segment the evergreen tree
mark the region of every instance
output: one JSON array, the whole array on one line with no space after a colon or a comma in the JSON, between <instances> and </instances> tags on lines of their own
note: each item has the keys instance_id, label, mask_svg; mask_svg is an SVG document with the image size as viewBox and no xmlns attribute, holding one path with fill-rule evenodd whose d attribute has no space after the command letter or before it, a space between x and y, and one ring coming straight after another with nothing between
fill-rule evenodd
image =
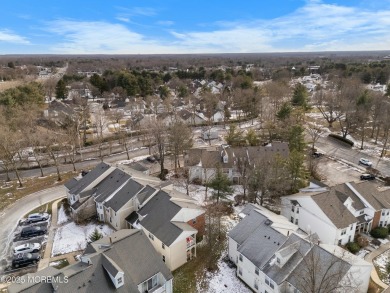
<instances>
[{"instance_id":1,"label":"evergreen tree","mask_svg":"<svg viewBox=\"0 0 390 293\"><path fill-rule=\"evenodd\" d=\"M295 106L300 106L306 109L308 105L307 106L308 94L306 87L303 84L299 83L295 86L293 93L292 102L292 104Z\"/></svg>"},{"instance_id":2,"label":"evergreen tree","mask_svg":"<svg viewBox=\"0 0 390 293\"><path fill-rule=\"evenodd\" d=\"M88 239L92 242L96 241L102 238L103 236L98 230L96 227L93 232L88 236Z\"/></svg>"},{"instance_id":3,"label":"evergreen tree","mask_svg":"<svg viewBox=\"0 0 390 293\"><path fill-rule=\"evenodd\" d=\"M56 89L56 95L57 99L63 99L67 98L67 90L66 85L63 79L60 79L57 84Z\"/></svg>"},{"instance_id":4,"label":"evergreen tree","mask_svg":"<svg viewBox=\"0 0 390 293\"><path fill-rule=\"evenodd\" d=\"M213 189L214 189L213 194L213 198L215 198L218 204L220 199L225 199L227 195L233 193L233 189L230 187L231 183L228 177L223 173L221 168L219 166L215 175L215 176L210 182L207 186Z\"/></svg>"},{"instance_id":5,"label":"evergreen tree","mask_svg":"<svg viewBox=\"0 0 390 293\"><path fill-rule=\"evenodd\" d=\"M292 110L292 108L288 102L284 102L279 111L277 112L276 116L278 119L283 121L289 118L291 114Z\"/></svg>"},{"instance_id":6,"label":"evergreen tree","mask_svg":"<svg viewBox=\"0 0 390 293\"><path fill-rule=\"evenodd\" d=\"M225 137L227 144L228 144L232 146L236 146L241 145L244 141L243 134L242 136L242 131L239 129L237 129L237 126L233 124L231 124L228 132L226 137Z\"/></svg>"},{"instance_id":7,"label":"evergreen tree","mask_svg":"<svg viewBox=\"0 0 390 293\"><path fill-rule=\"evenodd\" d=\"M293 150L300 152L301 154L304 150L305 145L304 136L304 128L300 125L293 125L289 130L288 138L289 142L289 148L290 152L295 151Z\"/></svg>"}]
</instances>

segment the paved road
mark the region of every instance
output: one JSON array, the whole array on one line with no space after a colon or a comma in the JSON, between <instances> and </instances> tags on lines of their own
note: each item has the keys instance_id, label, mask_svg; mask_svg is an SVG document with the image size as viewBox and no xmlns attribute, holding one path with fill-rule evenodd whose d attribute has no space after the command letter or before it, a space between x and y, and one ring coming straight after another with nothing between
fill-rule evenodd
<instances>
[{"instance_id":1,"label":"paved road","mask_svg":"<svg viewBox=\"0 0 390 293\"><path fill-rule=\"evenodd\" d=\"M352 165L357 167L361 167L363 166L358 164L360 158L364 157L368 159L373 162L373 168L379 170L383 176L390 176L390 161L386 161L382 159L365 154L361 153L358 149L353 149L346 146L340 143L333 139L326 137L321 137L316 143L316 147L325 152L328 156L332 156L339 160L343 160L348 162Z\"/></svg>"},{"instance_id":2,"label":"paved road","mask_svg":"<svg viewBox=\"0 0 390 293\"><path fill-rule=\"evenodd\" d=\"M2 212L0 216L1 227L0 236L0 260L4 260L9 253L9 249L14 237L14 231L18 223L22 217L30 211L39 206L52 200L66 196L65 187L61 185L34 193L31 194L19 200Z\"/></svg>"},{"instance_id":3,"label":"paved road","mask_svg":"<svg viewBox=\"0 0 390 293\"><path fill-rule=\"evenodd\" d=\"M86 160L82 161L75 164L77 170L89 169L94 166L98 164L101 160L97 158L93 158ZM125 151L120 153L111 155L111 156L104 157L104 162L113 163L122 160L127 160L127 155ZM41 175L40 170L41 169L35 168L36 169L20 170L21 178L30 177L37 177ZM139 149L129 152L130 159L138 156L147 155L149 150L146 148L144 149ZM60 166L60 171L65 172L72 171L74 167L70 164L64 164ZM56 168L53 166L44 168L44 174L46 175L56 173ZM0 180L6 180L6 175L4 174L0 174ZM10 178L14 179L16 177L12 172Z\"/></svg>"}]
</instances>

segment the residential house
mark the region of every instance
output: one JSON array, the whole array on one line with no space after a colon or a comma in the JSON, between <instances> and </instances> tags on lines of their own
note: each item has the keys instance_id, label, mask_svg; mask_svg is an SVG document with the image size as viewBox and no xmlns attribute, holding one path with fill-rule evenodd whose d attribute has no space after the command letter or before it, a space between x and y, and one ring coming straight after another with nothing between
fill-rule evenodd
<instances>
[{"instance_id":1,"label":"residential house","mask_svg":"<svg viewBox=\"0 0 390 293\"><path fill-rule=\"evenodd\" d=\"M237 276L242 280L255 292L303 292L308 290L312 292L319 292L319 286L330 292L339 286L349 286L349 290L354 287L359 292L367 292L372 266L373 265L353 255L339 247L332 245L321 246L316 243L316 235L307 235L296 225L290 222L282 216L273 213L259 206L248 204L241 214L242 220L229 232L228 253L229 259L237 265Z\"/></svg>"},{"instance_id":2,"label":"residential house","mask_svg":"<svg viewBox=\"0 0 390 293\"><path fill-rule=\"evenodd\" d=\"M62 269L56 269L53 267L48 267L36 273L27 275L22 277L25 282L15 283L8 287L8 292L14 293L19 292L38 292L43 293L48 292L82 292L86 293L105 292L136 292L173 293L173 276L167 267L161 259L160 255L154 250L143 230L131 230L125 229L112 234L88 245L81 257L81 260ZM40 280L42 281L32 282L27 280Z\"/></svg>"},{"instance_id":3,"label":"residential house","mask_svg":"<svg viewBox=\"0 0 390 293\"><path fill-rule=\"evenodd\" d=\"M204 211L196 203L193 199L183 194L172 191L168 193L160 189L153 197L149 197L146 201L141 204L139 210L134 212L126 219L130 228L138 228L143 230L158 253L171 271L175 270L196 256L196 243L197 235L201 236L204 232L204 222L205 224Z\"/></svg>"},{"instance_id":4,"label":"residential house","mask_svg":"<svg viewBox=\"0 0 390 293\"><path fill-rule=\"evenodd\" d=\"M196 112L191 112L185 109L183 109L176 112L176 117L178 117L182 121L188 124L194 125L198 125L206 123L206 120Z\"/></svg>"},{"instance_id":5,"label":"residential house","mask_svg":"<svg viewBox=\"0 0 390 293\"><path fill-rule=\"evenodd\" d=\"M359 183L354 182L341 184L328 188L324 191L324 186L320 190L307 192L304 190L289 196L282 197L282 209L281 214L297 224L303 231L317 233L322 243L344 245L354 239L356 234L361 232L368 233L373 228L390 225L390 189L385 189L381 190L376 187L375 183L366 181Z\"/></svg>"},{"instance_id":6,"label":"residential house","mask_svg":"<svg viewBox=\"0 0 390 293\"><path fill-rule=\"evenodd\" d=\"M203 183L210 181L216 175L217 168L221 168L223 172L228 176L231 181L237 184L240 182L241 175L239 165L239 161L246 161L252 166L257 161L275 157L277 154L283 157L287 157L289 153L288 144L283 142L273 142L264 146L242 147L231 147L227 145L217 146L219 147L204 148L190 149L184 157L184 165L188 168L190 181L197 180L201 181Z\"/></svg>"}]
</instances>

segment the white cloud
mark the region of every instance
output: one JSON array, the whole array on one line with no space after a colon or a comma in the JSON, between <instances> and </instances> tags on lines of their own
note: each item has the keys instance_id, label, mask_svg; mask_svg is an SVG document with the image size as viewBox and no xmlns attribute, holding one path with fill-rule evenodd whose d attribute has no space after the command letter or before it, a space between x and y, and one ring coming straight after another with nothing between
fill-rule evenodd
<instances>
[{"instance_id":1,"label":"white cloud","mask_svg":"<svg viewBox=\"0 0 390 293\"><path fill-rule=\"evenodd\" d=\"M163 26L171 26L175 24L175 22L167 20L163 21L158 21L157 24Z\"/></svg>"},{"instance_id":2,"label":"white cloud","mask_svg":"<svg viewBox=\"0 0 390 293\"><path fill-rule=\"evenodd\" d=\"M62 20L54 21L49 24L50 31L63 37L64 41L53 47L53 51L61 53L162 53L198 53L239 52L310 51L345 50L371 50L390 49L390 10L380 9L362 9L332 4L325 4L318 0L308 0L305 5L288 15L268 20L260 20L235 22L222 20L213 24L217 29L207 32L205 27L197 31L190 31L171 29L170 37L156 39L152 39L133 31L124 25L100 21L90 22ZM156 13L153 9L145 8L134 8L132 9L122 9L122 13L117 19L129 25L131 15L141 15L152 16ZM170 26L179 25L170 21L158 21L159 26Z\"/></svg>"},{"instance_id":3,"label":"white cloud","mask_svg":"<svg viewBox=\"0 0 390 293\"><path fill-rule=\"evenodd\" d=\"M24 37L11 32L12 31L6 30L0 30L0 42L5 42L19 44L29 44L30 42Z\"/></svg>"}]
</instances>

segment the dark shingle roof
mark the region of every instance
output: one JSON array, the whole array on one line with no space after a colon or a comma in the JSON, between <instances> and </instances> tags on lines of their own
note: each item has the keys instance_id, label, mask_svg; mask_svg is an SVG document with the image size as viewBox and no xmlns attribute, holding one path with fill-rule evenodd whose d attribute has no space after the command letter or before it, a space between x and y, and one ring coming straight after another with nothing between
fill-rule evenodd
<instances>
[{"instance_id":1,"label":"dark shingle roof","mask_svg":"<svg viewBox=\"0 0 390 293\"><path fill-rule=\"evenodd\" d=\"M61 277L68 276L68 282L56 283L57 288L56 292L63 293L68 293L79 292L84 293L107 292L139 292L137 286L158 273L162 274L166 280L171 280L173 276L142 230L122 230L112 234L111 237L115 240L110 247L104 246L101 251L95 253L90 256L91 262L89 265L81 262L65 267L58 275L58 269L54 272L48 272L42 275L49 276L57 275ZM51 283L41 282L33 284L29 289L22 292L29 292L50 293L54 291ZM111 280L107 271L114 273L120 270L124 272L124 285L116 289ZM11 287L12 292L21 292L21 284L16 284ZM99 240L94 244L101 243L105 244L109 242L108 237ZM46 269L35 274L41 276ZM119 239L116 239L116 234L120 234Z\"/></svg>"},{"instance_id":2,"label":"dark shingle roof","mask_svg":"<svg viewBox=\"0 0 390 293\"><path fill-rule=\"evenodd\" d=\"M138 221L138 215L136 211L133 211L130 215L125 218L126 221L131 224L134 224L137 219Z\"/></svg>"},{"instance_id":3,"label":"dark shingle roof","mask_svg":"<svg viewBox=\"0 0 390 293\"><path fill-rule=\"evenodd\" d=\"M140 191L137 195L138 200L141 205L154 193L156 192L156 189L148 185L146 185L144 189Z\"/></svg>"},{"instance_id":4,"label":"dark shingle roof","mask_svg":"<svg viewBox=\"0 0 390 293\"><path fill-rule=\"evenodd\" d=\"M74 178L71 179L64 184L65 187L69 190L76 186L78 182L79 181Z\"/></svg>"},{"instance_id":5,"label":"dark shingle roof","mask_svg":"<svg viewBox=\"0 0 390 293\"><path fill-rule=\"evenodd\" d=\"M110 207L116 212L131 199L143 188L143 185L131 179L111 198L111 199L104 203L104 206L109 207Z\"/></svg>"},{"instance_id":6,"label":"dark shingle roof","mask_svg":"<svg viewBox=\"0 0 390 293\"><path fill-rule=\"evenodd\" d=\"M78 194L81 192L100 176L110 168L110 165L107 164L103 162L99 164L81 179L78 181L76 185L72 187L69 191L70 194Z\"/></svg>"},{"instance_id":7,"label":"dark shingle roof","mask_svg":"<svg viewBox=\"0 0 390 293\"><path fill-rule=\"evenodd\" d=\"M129 177L131 176L119 169L116 169L112 172L105 178L94 188L93 189L93 196L95 197L95 201L98 202L102 202L106 200L108 198L117 190L131 178Z\"/></svg>"},{"instance_id":8,"label":"dark shingle roof","mask_svg":"<svg viewBox=\"0 0 390 293\"><path fill-rule=\"evenodd\" d=\"M144 228L154 235L161 241L168 246L172 244L182 232L182 230L172 223L171 220L180 210L182 208L170 200L170 196L165 192L161 190L149 200L144 207L143 207L137 212L141 215L146 217L141 220L140 223Z\"/></svg>"}]
</instances>

